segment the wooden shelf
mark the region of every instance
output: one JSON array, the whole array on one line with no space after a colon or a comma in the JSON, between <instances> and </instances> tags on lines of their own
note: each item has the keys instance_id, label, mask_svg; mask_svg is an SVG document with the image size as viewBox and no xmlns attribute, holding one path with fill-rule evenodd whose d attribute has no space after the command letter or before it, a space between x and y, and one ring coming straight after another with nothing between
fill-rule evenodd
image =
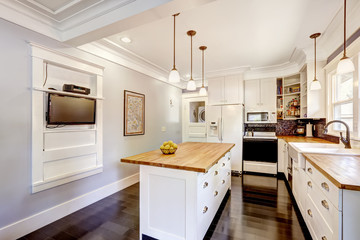
<instances>
[{"instance_id":1,"label":"wooden shelf","mask_svg":"<svg viewBox=\"0 0 360 240\"><path fill-rule=\"evenodd\" d=\"M93 96L81 94L74 93L62 91L46 89L44 88L34 87L33 89L37 91L40 91L50 93L54 93L63 95L72 96L80 97L85 98L93 99L104 100L104 98L102 97Z\"/></svg>"},{"instance_id":2,"label":"wooden shelf","mask_svg":"<svg viewBox=\"0 0 360 240\"><path fill-rule=\"evenodd\" d=\"M294 83L288 84L284 84L284 86L282 87L287 87L296 85L300 85L300 82L296 82Z\"/></svg>"},{"instance_id":3,"label":"wooden shelf","mask_svg":"<svg viewBox=\"0 0 360 240\"><path fill-rule=\"evenodd\" d=\"M300 92L295 92L297 93L292 93L284 94L284 96L289 96L296 95L300 95Z\"/></svg>"}]
</instances>

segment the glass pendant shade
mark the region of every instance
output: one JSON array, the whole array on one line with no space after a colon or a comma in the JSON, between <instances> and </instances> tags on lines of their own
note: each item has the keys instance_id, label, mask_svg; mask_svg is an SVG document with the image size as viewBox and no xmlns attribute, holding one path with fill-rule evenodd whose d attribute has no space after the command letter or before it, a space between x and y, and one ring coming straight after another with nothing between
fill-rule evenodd
<instances>
[{"instance_id":1,"label":"glass pendant shade","mask_svg":"<svg viewBox=\"0 0 360 240\"><path fill-rule=\"evenodd\" d=\"M174 69L172 69L169 75L169 82L176 83L176 82L180 82L180 77L179 73L175 67Z\"/></svg>"},{"instance_id":2,"label":"glass pendant shade","mask_svg":"<svg viewBox=\"0 0 360 240\"><path fill-rule=\"evenodd\" d=\"M321 88L321 84L319 80L315 79L311 82L310 89L311 90L320 90Z\"/></svg>"},{"instance_id":3,"label":"glass pendant shade","mask_svg":"<svg viewBox=\"0 0 360 240\"><path fill-rule=\"evenodd\" d=\"M200 96L206 96L207 94L206 88L205 87L201 87L199 93Z\"/></svg>"},{"instance_id":4,"label":"glass pendant shade","mask_svg":"<svg viewBox=\"0 0 360 240\"><path fill-rule=\"evenodd\" d=\"M196 90L196 85L194 80L192 79L190 79L187 84L187 90L192 91Z\"/></svg>"},{"instance_id":5,"label":"glass pendant shade","mask_svg":"<svg viewBox=\"0 0 360 240\"><path fill-rule=\"evenodd\" d=\"M337 74L346 74L344 73L354 72L355 70L355 68L353 62L352 63L351 59L347 58L342 58L338 64L337 67Z\"/></svg>"}]
</instances>

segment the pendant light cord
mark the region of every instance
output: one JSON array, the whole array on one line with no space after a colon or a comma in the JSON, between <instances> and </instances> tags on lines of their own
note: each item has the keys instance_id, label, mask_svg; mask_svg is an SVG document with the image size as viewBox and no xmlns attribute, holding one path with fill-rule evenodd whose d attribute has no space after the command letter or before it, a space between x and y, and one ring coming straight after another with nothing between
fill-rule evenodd
<instances>
[{"instance_id":1,"label":"pendant light cord","mask_svg":"<svg viewBox=\"0 0 360 240\"><path fill-rule=\"evenodd\" d=\"M176 47L175 43L176 39L175 41L175 36L176 30L175 32L176 24L176 16L177 16L181 13L177 13L173 15L174 19L174 26L173 41L174 45L173 50L173 69L176 69L175 58L175 45Z\"/></svg>"},{"instance_id":2,"label":"pendant light cord","mask_svg":"<svg viewBox=\"0 0 360 240\"><path fill-rule=\"evenodd\" d=\"M204 87L204 50L202 50L202 87Z\"/></svg>"},{"instance_id":3,"label":"pendant light cord","mask_svg":"<svg viewBox=\"0 0 360 240\"><path fill-rule=\"evenodd\" d=\"M193 57L192 54L193 56L192 51L193 46L192 43L192 37L193 37L191 34L190 38L191 36L191 75L190 80L193 80L192 75L192 59Z\"/></svg>"},{"instance_id":4,"label":"pendant light cord","mask_svg":"<svg viewBox=\"0 0 360 240\"><path fill-rule=\"evenodd\" d=\"M314 58L315 56L314 61L314 81L316 78L316 36L314 39Z\"/></svg>"},{"instance_id":5,"label":"pendant light cord","mask_svg":"<svg viewBox=\"0 0 360 240\"><path fill-rule=\"evenodd\" d=\"M346 58L346 0L344 0L344 50L343 57Z\"/></svg>"}]
</instances>

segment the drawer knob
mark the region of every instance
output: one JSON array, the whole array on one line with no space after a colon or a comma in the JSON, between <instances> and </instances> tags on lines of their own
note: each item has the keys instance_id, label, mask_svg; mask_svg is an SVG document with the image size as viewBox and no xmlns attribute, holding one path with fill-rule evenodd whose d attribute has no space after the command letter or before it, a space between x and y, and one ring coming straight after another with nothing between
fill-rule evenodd
<instances>
[{"instance_id":1,"label":"drawer knob","mask_svg":"<svg viewBox=\"0 0 360 240\"><path fill-rule=\"evenodd\" d=\"M227 159L229 161L231 159L229 155Z\"/></svg>"},{"instance_id":2,"label":"drawer knob","mask_svg":"<svg viewBox=\"0 0 360 240\"><path fill-rule=\"evenodd\" d=\"M214 197L216 197L218 195L218 191L215 191L214 193Z\"/></svg>"},{"instance_id":3,"label":"drawer knob","mask_svg":"<svg viewBox=\"0 0 360 240\"><path fill-rule=\"evenodd\" d=\"M326 236L322 236L321 240L327 240Z\"/></svg>"},{"instance_id":4,"label":"drawer knob","mask_svg":"<svg viewBox=\"0 0 360 240\"><path fill-rule=\"evenodd\" d=\"M329 205L326 200L322 200L321 202L322 206L328 210L329 210Z\"/></svg>"},{"instance_id":5,"label":"drawer knob","mask_svg":"<svg viewBox=\"0 0 360 240\"><path fill-rule=\"evenodd\" d=\"M312 183L313 182L309 181L308 180L307 185L312 188Z\"/></svg>"},{"instance_id":6,"label":"drawer knob","mask_svg":"<svg viewBox=\"0 0 360 240\"><path fill-rule=\"evenodd\" d=\"M204 188L208 187L208 182L204 182L203 187Z\"/></svg>"},{"instance_id":7,"label":"drawer knob","mask_svg":"<svg viewBox=\"0 0 360 240\"><path fill-rule=\"evenodd\" d=\"M218 175L218 171L215 171L214 174L215 176Z\"/></svg>"},{"instance_id":8,"label":"drawer knob","mask_svg":"<svg viewBox=\"0 0 360 240\"><path fill-rule=\"evenodd\" d=\"M329 191L329 186L326 182L322 182L324 183L321 183L322 188L323 188L327 191Z\"/></svg>"},{"instance_id":9,"label":"drawer knob","mask_svg":"<svg viewBox=\"0 0 360 240\"><path fill-rule=\"evenodd\" d=\"M208 207L206 205L203 209L203 214L204 214L208 211Z\"/></svg>"},{"instance_id":10,"label":"drawer knob","mask_svg":"<svg viewBox=\"0 0 360 240\"><path fill-rule=\"evenodd\" d=\"M312 168L308 168L308 170L307 168L308 172L312 174L313 172Z\"/></svg>"},{"instance_id":11,"label":"drawer knob","mask_svg":"<svg viewBox=\"0 0 360 240\"><path fill-rule=\"evenodd\" d=\"M226 183L225 182L225 180L222 180L222 184Z\"/></svg>"},{"instance_id":12,"label":"drawer knob","mask_svg":"<svg viewBox=\"0 0 360 240\"><path fill-rule=\"evenodd\" d=\"M222 163L222 167L226 166L225 165L225 163Z\"/></svg>"},{"instance_id":13,"label":"drawer knob","mask_svg":"<svg viewBox=\"0 0 360 240\"><path fill-rule=\"evenodd\" d=\"M312 214L312 213L311 209L308 209L307 212L310 217L314 216Z\"/></svg>"},{"instance_id":14,"label":"drawer knob","mask_svg":"<svg viewBox=\"0 0 360 240\"><path fill-rule=\"evenodd\" d=\"M229 177L231 173L229 172L227 174Z\"/></svg>"}]
</instances>

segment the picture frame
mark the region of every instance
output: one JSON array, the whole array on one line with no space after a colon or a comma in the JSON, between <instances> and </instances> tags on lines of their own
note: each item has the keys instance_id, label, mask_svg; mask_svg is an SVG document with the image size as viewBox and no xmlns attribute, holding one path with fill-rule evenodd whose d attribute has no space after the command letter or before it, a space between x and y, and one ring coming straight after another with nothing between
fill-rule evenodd
<instances>
[{"instance_id":1,"label":"picture frame","mask_svg":"<svg viewBox=\"0 0 360 240\"><path fill-rule=\"evenodd\" d=\"M145 95L143 94L127 90L124 90L124 136L128 136L143 135L145 134Z\"/></svg>"}]
</instances>

